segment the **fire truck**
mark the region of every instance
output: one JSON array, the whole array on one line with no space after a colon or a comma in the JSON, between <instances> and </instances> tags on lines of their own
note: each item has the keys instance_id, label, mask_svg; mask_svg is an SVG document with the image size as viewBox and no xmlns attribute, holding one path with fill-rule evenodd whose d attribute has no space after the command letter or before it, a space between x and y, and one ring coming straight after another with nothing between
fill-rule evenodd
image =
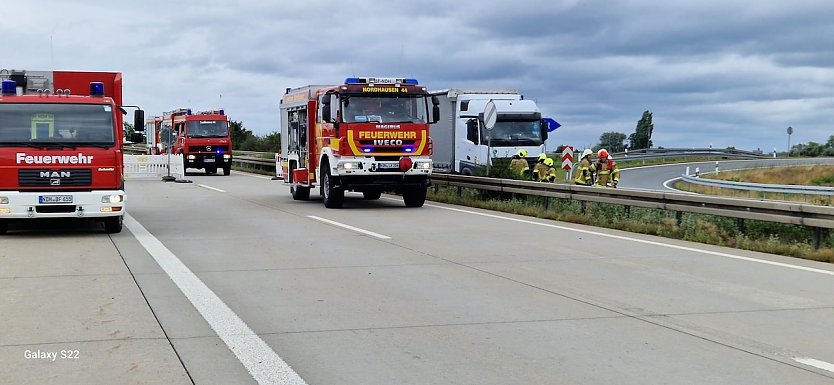
<instances>
[{"instance_id":1,"label":"fire truck","mask_svg":"<svg viewBox=\"0 0 834 385\"><path fill-rule=\"evenodd\" d=\"M287 90L281 101L281 138L281 165L284 182L289 185L292 197L296 200L308 200L311 189L318 186L325 206L329 208L342 207L346 191L360 191L366 200L378 199L384 190L402 194L406 207L421 207L424 203L432 169L432 144L429 134L429 124L436 122L439 116L438 98L431 98L433 107L429 109L427 90L414 79L367 77L353 77L338 85L311 85Z\"/></svg>"},{"instance_id":2,"label":"fire truck","mask_svg":"<svg viewBox=\"0 0 834 385\"><path fill-rule=\"evenodd\" d=\"M122 146L124 135L122 95L122 75L116 72L30 71L0 69L3 90L0 96L0 234L5 233L10 223L41 218L88 218L102 221L106 233L121 232L125 205ZM143 111L136 109L134 116L134 126L137 131L130 140L143 142Z\"/></svg>"},{"instance_id":3,"label":"fire truck","mask_svg":"<svg viewBox=\"0 0 834 385\"><path fill-rule=\"evenodd\" d=\"M171 153L183 155L183 169L196 168L205 169L207 174L214 174L219 169L223 169L223 175L229 175L232 171L232 140L229 134L229 119L223 110L204 111L193 113L189 107L163 113L159 131L162 145L167 147L166 137L175 136L172 146Z\"/></svg>"}]
</instances>

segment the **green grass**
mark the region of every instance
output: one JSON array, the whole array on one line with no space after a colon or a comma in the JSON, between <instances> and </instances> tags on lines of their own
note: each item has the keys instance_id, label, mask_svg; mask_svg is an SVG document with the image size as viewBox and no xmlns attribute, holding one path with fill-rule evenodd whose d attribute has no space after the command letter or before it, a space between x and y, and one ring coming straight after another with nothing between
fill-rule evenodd
<instances>
[{"instance_id":1,"label":"green grass","mask_svg":"<svg viewBox=\"0 0 834 385\"><path fill-rule=\"evenodd\" d=\"M579 201L498 193L465 188L461 188L459 196L457 187L437 186L429 191L428 199L435 201L541 218L596 226L709 244L763 252L834 263L834 238L831 233L825 234L818 250L814 250L811 244L813 234L810 228L793 225L750 220L744 220L745 232L739 232L736 219L699 214L682 213L680 223L671 211L633 207L628 212L625 206L590 202L583 204Z\"/></svg>"}]
</instances>

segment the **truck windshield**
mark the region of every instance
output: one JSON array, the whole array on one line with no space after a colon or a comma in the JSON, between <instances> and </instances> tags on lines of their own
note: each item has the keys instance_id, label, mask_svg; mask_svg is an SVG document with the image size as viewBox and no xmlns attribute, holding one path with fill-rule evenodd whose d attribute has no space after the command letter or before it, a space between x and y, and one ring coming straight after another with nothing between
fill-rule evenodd
<instances>
[{"instance_id":1,"label":"truck windshield","mask_svg":"<svg viewBox=\"0 0 834 385\"><path fill-rule=\"evenodd\" d=\"M387 123L427 123L426 117L427 113L425 96L421 95L407 96L376 96L350 95L342 98L343 122L348 123L366 122Z\"/></svg>"},{"instance_id":2,"label":"truck windshield","mask_svg":"<svg viewBox=\"0 0 834 385\"><path fill-rule=\"evenodd\" d=\"M491 137L491 146L540 146L543 142L541 132L541 124L540 120L523 120L503 121L499 119L496 123L492 130L487 130L481 126L481 137L486 141L487 136Z\"/></svg>"},{"instance_id":3,"label":"truck windshield","mask_svg":"<svg viewBox=\"0 0 834 385\"><path fill-rule=\"evenodd\" d=\"M91 104L53 104L5 103L0 105L0 145L13 145L17 144L32 145L48 145L52 144L65 145L81 144L94 145L112 145L116 142L113 121L114 117L111 105Z\"/></svg>"},{"instance_id":4,"label":"truck windshield","mask_svg":"<svg viewBox=\"0 0 834 385\"><path fill-rule=\"evenodd\" d=\"M224 137L228 136L228 121L207 121L187 121L187 136L193 138L218 137Z\"/></svg>"}]
</instances>

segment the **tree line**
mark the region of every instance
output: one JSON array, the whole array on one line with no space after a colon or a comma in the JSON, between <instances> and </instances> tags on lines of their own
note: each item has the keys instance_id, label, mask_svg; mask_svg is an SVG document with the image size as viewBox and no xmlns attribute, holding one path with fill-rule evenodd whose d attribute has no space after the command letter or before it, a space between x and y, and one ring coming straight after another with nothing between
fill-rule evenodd
<instances>
[{"instance_id":1,"label":"tree line","mask_svg":"<svg viewBox=\"0 0 834 385\"><path fill-rule=\"evenodd\" d=\"M268 152L279 152L281 140L279 132L273 132L263 136L254 135L251 130L245 128L242 122L232 120L230 123L230 134L232 142L233 150Z\"/></svg>"},{"instance_id":2,"label":"tree line","mask_svg":"<svg viewBox=\"0 0 834 385\"><path fill-rule=\"evenodd\" d=\"M826 143L820 143L812 141L805 144L794 144L791 148L789 156L816 157L834 157L834 135L831 135Z\"/></svg>"},{"instance_id":3,"label":"tree line","mask_svg":"<svg viewBox=\"0 0 834 385\"><path fill-rule=\"evenodd\" d=\"M637 123L635 131L629 135L615 131L605 132L600 136L598 144L592 148L595 152L603 147L611 153L623 152L627 149L634 150L651 148L653 144L651 138L654 128L652 120L652 113L646 109L642 115L641 119ZM624 143L627 139L629 143L628 146Z\"/></svg>"}]
</instances>

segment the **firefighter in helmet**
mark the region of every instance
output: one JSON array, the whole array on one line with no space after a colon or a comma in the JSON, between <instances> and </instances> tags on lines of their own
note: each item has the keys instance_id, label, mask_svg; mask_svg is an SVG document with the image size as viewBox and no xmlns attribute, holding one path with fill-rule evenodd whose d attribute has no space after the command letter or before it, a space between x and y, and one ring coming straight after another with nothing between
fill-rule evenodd
<instances>
[{"instance_id":1,"label":"firefighter in helmet","mask_svg":"<svg viewBox=\"0 0 834 385\"><path fill-rule=\"evenodd\" d=\"M525 175L529 175L529 164L525 158L527 155L527 151L521 148L512 158L510 164L510 168L515 176L520 177L525 177Z\"/></svg>"},{"instance_id":2,"label":"firefighter in helmet","mask_svg":"<svg viewBox=\"0 0 834 385\"><path fill-rule=\"evenodd\" d=\"M537 158L537 162L534 167L533 170L532 180L537 181L541 181L545 180L545 176L548 168L545 164L547 157L545 153L540 153Z\"/></svg>"},{"instance_id":3,"label":"firefighter in helmet","mask_svg":"<svg viewBox=\"0 0 834 385\"><path fill-rule=\"evenodd\" d=\"M597 163L593 166L597 176L596 185L602 187L611 187L616 188L619 181L619 171L618 167L611 157L607 150L602 149L597 152Z\"/></svg>"},{"instance_id":4,"label":"firefighter in helmet","mask_svg":"<svg viewBox=\"0 0 834 385\"><path fill-rule=\"evenodd\" d=\"M580 159L577 169L576 176L574 180L575 185L593 186L594 169L591 158L593 154L592 150L586 148L582 153Z\"/></svg>"},{"instance_id":5,"label":"firefighter in helmet","mask_svg":"<svg viewBox=\"0 0 834 385\"><path fill-rule=\"evenodd\" d=\"M543 181L548 181L546 182L554 183L556 179L556 175L557 171L554 166L554 162L552 158L546 158L543 163L545 165L546 169L543 175Z\"/></svg>"}]
</instances>

